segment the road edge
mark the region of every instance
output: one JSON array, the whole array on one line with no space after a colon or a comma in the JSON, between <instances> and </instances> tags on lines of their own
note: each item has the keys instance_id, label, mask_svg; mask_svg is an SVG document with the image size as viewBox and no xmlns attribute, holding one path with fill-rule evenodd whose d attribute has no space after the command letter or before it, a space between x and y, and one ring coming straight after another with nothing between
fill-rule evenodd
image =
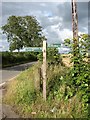
<instances>
[{"instance_id":1,"label":"road edge","mask_svg":"<svg viewBox=\"0 0 90 120\"><path fill-rule=\"evenodd\" d=\"M5 86L7 82L9 82L13 80L21 74L21 71L19 74L12 78L7 81L0 84L0 89Z\"/></svg>"}]
</instances>

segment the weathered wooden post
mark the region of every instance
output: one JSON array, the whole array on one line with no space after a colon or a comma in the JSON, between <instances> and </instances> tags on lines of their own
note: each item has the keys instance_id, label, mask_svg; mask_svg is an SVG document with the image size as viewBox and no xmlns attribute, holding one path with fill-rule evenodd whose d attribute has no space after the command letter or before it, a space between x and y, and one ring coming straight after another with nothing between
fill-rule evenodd
<instances>
[{"instance_id":1,"label":"weathered wooden post","mask_svg":"<svg viewBox=\"0 0 90 120\"><path fill-rule=\"evenodd\" d=\"M40 73L40 68L36 67L38 68L34 70L35 74L34 73L34 78L35 84L34 82L35 90L38 92L40 92L40 82L41 78Z\"/></svg>"},{"instance_id":2,"label":"weathered wooden post","mask_svg":"<svg viewBox=\"0 0 90 120\"><path fill-rule=\"evenodd\" d=\"M46 73L46 40L44 40L43 43L43 98L46 102L46 78L47 80Z\"/></svg>"}]
</instances>

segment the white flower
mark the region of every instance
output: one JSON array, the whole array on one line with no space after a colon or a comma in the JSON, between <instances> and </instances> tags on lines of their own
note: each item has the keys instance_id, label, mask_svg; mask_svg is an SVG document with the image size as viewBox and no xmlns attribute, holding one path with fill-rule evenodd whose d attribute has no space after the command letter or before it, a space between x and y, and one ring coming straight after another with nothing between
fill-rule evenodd
<instances>
[{"instance_id":1,"label":"white flower","mask_svg":"<svg viewBox=\"0 0 90 120\"><path fill-rule=\"evenodd\" d=\"M60 79L63 80L63 76L61 76Z\"/></svg>"},{"instance_id":2,"label":"white flower","mask_svg":"<svg viewBox=\"0 0 90 120\"><path fill-rule=\"evenodd\" d=\"M55 106L54 108L50 110L52 113L56 111L57 110Z\"/></svg>"}]
</instances>

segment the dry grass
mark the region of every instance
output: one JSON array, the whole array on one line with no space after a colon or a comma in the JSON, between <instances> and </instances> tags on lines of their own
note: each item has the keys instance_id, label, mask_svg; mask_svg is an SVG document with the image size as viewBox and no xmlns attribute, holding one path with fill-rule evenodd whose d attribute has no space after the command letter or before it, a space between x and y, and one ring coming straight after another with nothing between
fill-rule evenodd
<instances>
[{"instance_id":1,"label":"dry grass","mask_svg":"<svg viewBox=\"0 0 90 120\"><path fill-rule=\"evenodd\" d=\"M4 94L3 92L3 102L5 102L7 104L15 104L13 102L15 99L14 93L16 96L16 87L18 83L18 81L14 79L15 80L10 81L10 83L7 83L6 90Z\"/></svg>"},{"instance_id":2,"label":"dry grass","mask_svg":"<svg viewBox=\"0 0 90 120\"><path fill-rule=\"evenodd\" d=\"M73 66L73 62L72 64L71 61L72 54L64 54L60 55L62 56L62 61L66 67L72 67ZM87 57L83 59L85 62L88 62L88 58Z\"/></svg>"},{"instance_id":3,"label":"dry grass","mask_svg":"<svg viewBox=\"0 0 90 120\"><path fill-rule=\"evenodd\" d=\"M62 56L62 61L66 67L72 67L73 63L72 65L71 60L72 55L70 54L64 54L60 55Z\"/></svg>"}]
</instances>

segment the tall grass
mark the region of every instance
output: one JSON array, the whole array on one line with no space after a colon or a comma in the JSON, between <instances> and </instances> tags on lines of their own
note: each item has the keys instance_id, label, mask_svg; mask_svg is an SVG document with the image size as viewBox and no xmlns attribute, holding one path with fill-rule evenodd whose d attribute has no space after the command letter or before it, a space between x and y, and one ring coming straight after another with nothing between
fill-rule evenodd
<instances>
[{"instance_id":1,"label":"tall grass","mask_svg":"<svg viewBox=\"0 0 90 120\"><path fill-rule=\"evenodd\" d=\"M42 81L40 82L40 86L41 88L39 92L37 92L35 84L37 81L35 80L39 79L39 74L38 70L41 66L42 65L41 63L37 63L27 70L21 73L19 77L12 81L7 85L7 91L4 97L3 102L10 105L14 106L17 113L23 117L38 118L81 118L85 117L85 115L83 109L83 104L80 98L80 94L77 93L73 96L68 99L65 94L66 94L66 87L67 89L67 90L71 90L65 83L64 78L67 73L69 69L67 67L59 65L55 65L47 66L47 102L43 101L42 94ZM35 72L36 70L36 74Z\"/></svg>"}]
</instances>

